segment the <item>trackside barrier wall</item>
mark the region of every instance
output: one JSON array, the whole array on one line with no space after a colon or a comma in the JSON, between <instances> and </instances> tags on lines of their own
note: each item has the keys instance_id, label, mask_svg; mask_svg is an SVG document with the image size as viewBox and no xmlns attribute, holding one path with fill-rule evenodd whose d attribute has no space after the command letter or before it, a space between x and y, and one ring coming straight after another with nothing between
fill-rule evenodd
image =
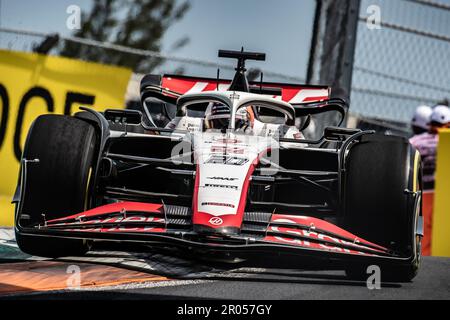
<instances>
[{"instance_id":1,"label":"trackside barrier wall","mask_svg":"<svg viewBox=\"0 0 450 320\"><path fill-rule=\"evenodd\" d=\"M4 50L0 50L0 196L0 226L11 226L13 222L13 207L10 203L16 186L19 167L19 161L29 127L34 119L38 116L45 113L66 114L72 114L77 111L80 105L91 107L99 111L109 108L123 108L126 90L132 71L124 68L110 66L53 56Z\"/></svg>"},{"instance_id":2,"label":"trackside barrier wall","mask_svg":"<svg viewBox=\"0 0 450 320\"><path fill-rule=\"evenodd\" d=\"M431 252L433 256L443 256L450 257L450 129L439 131L439 142L437 152L436 176L433 216L432 242L431 244L432 248Z\"/></svg>"}]
</instances>

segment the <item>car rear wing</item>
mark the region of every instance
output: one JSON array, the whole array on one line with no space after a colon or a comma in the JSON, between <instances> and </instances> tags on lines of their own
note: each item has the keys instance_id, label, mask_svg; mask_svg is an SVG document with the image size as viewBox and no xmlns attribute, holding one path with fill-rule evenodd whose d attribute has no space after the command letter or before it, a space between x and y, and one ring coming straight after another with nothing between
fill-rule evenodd
<instances>
[{"instance_id":1,"label":"car rear wing","mask_svg":"<svg viewBox=\"0 0 450 320\"><path fill-rule=\"evenodd\" d=\"M232 80L184 76L178 75L145 75L141 82L141 97L144 99L151 92L156 93L169 100L175 101L180 96L189 93L196 93L210 91L227 91ZM330 99L331 89L327 86L321 86L298 84L279 83L271 82L260 82L250 81L250 92L271 96L292 104L297 104L319 102Z\"/></svg>"}]
</instances>

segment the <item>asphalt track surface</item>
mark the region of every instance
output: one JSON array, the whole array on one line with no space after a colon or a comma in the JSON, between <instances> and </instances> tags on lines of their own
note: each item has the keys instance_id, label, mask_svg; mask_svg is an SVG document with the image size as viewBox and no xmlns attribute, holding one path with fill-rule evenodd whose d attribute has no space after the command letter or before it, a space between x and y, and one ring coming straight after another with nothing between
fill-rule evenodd
<instances>
[{"instance_id":1,"label":"asphalt track surface","mask_svg":"<svg viewBox=\"0 0 450 320\"><path fill-rule=\"evenodd\" d=\"M369 290L364 282L348 281L342 272L306 272L272 270L254 274L246 273L231 275L218 275L206 280L178 280L157 283L152 282L100 288L92 290L72 291L59 291L10 296L3 299L106 299L110 300L119 299L217 299L258 300L273 299L277 300L306 299L347 299L351 300L366 299L384 299L391 300L414 299L422 300L433 299L450 299L450 263L448 258L425 258L420 274L410 283L383 283L380 290Z\"/></svg>"},{"instance_id":2,"label":"asphalt track surface","mask_svg":"<svg viewBox=\"0 0 450 320\"><path fill-rule=\"evenodd\" d=\"M414 299L424 300L431 299L450 299L450 258L424 257L419 274L411 283L381 283L381 289L369 290L365 282L348 280L342 271L319 271L266 269L256 268L221 269L205 266L195 261L165 256L160 254L117 252L102 251L94 252L83 258L76 257L57 260L36 261L36 258L24 255L10 245L7 250L0 244L0 273L7 266L11 267L16 263L30 263L29 269L36 269L43 264L80 264L85 271L85 266L113 266L119 270L134 270L155 278L148 281L144 280L114 285L81 287L80 289L41 291L22 293L18 292L5 295L0 295L0 299L106 299L110 300L175 299L227 299L260 300L273 299L277 300L304 299L384 299L391 300Z\"/></svg>"}]
</instances>

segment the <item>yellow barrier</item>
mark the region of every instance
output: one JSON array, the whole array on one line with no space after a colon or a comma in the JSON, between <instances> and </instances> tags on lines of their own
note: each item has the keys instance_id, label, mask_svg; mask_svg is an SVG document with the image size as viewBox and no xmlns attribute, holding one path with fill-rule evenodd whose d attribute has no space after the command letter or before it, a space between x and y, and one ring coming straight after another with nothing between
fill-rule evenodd
<instances>
[{"instance_id":1,"label":"yellow barrier","mask_svg":"<svg viewBox=\"0 0 450 320\"><path fill-rule=\"evenodd\" d=\"M450 257L450 129L439 131L439 142L437 152L436 177L434 204L432 238L432 256L443 256Z\"/></svg>"},{"instance_id":2,"label":"yellow barrier","mask_svg":"<svg viewBox=\"0 0 450 320\"><path fill-rule=\"evenodd\" d=\"M30 125L37 116L45 113L72 114L77 111L80 105L91 107L100 111L109 108L123 108L125 92L131 75L131 70L122 68L59 57L28 53L0 50L0 103L1 107L0 120L0 226L13 225L13 207L10 202L16 186L20 155Z\"/></svg>"}]
</instances>

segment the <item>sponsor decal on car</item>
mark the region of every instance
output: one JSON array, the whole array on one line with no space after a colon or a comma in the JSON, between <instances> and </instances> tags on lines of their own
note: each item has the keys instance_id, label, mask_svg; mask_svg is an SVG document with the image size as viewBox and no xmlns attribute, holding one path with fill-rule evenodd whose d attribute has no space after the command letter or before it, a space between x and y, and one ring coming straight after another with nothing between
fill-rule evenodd
<instances>
[{"instance_id":1,"label":"sponsor decal on car","mask_svg":"<svg viewBox=\"0 0 450 320\"><path fill-rule=\"evenodd\" d=\"M162 218L155 217L137 216L130 216L128 217L120 216L118 217L109 217L104 219L84 220L82 216L75 222L70 222L54 223L50 224L53 226L78 225L100 224L113 223L131 223L135 222L144 223L163 223L166 221Z\"/></svg>"},{"instance_id":2,"label":"sponsor decal on car","mask_svg":"<svg viewBox=\"0 0 450 320\"><path fill-rule=\"evenodd\" d=\"M232 204L223 203L215 202L202 202L201 205L204 206L211 206L228 207L233 208L236 207Z\"/></svg>"},{"instance_id":3,"label":"sponsor decal on car","mask_svg":"<svg viewBox=\"0 0 450 320\"><path fill-rule=\"evenodd\" d=\"M212 177L207 177L207 179L214 180L230 181L234 181L239 179L238 178L222 177L214 176Z\"/></svg>"},{"instance_id":4,"label":"sponsor decal on car","mask_svg":"<svg viewBox=\"0 0 450 320\"><path fill-rule=\"evenodd\" d=\"M101 233L108 232L123 232L144 233L162 233L167 232L167 229L158 227L128 227L120 226L122 227L118 227L102 228L101 227L95 228L79 228L69 229L71 228L64 229L60 229L65 231L82 232L97 232Z\"/></svg>"},{"instance_id":5,"label":"sponsor decal on car","mask_svg":"<svg viewBox=\"0 0 450 320\"><path fill-rule=\"evenodd\" d=\"M238 186L232 185L215 184L205 184L205 187L215 188L219 188L232 189L237 190L238 188Z\"/></svg>"},{"instance_id":6,"label":"sponsor decal on car","mask_svg":"<svg viewBox=\"0 0 450 320\"><path fill-rule=\"evenodd\" d=\"M211 148L211 152L214 153L222 153L227 154L225 153L240 154L244 154L244 148L233 147L223 146L212 146Z\"/></svg>"},{"instance_id":7,"label":"sponsor decal on car","mask_svg":"<svg viewBox=\"0 0 450 320\"><path fill-rule=\"evenodd\" d=\"M242 143L242 141L236 138L225 138L219 137L221 138L213 137L213 141L216 142L226 144L235 144Z\"/></svg>"},{"instance_id":8,"label":"sponsor decal on car","mask_svg":"<svg viewBox=\"0 0 450 320\"><path fill-rule=\"evenodd\" d=\"M384 252L361 244L360 245L359 238L352 242L337 238L329 235L314 231L313 227L311 230L299 229L287 227L269 226L268 231L285 234L287 236L269 236L264 239L270 241L278 242L305 247L351 254L355 254L370 255L370 253L361 252L358 249L382 253ZM285 223L290 223L295 225L295 221L287 219L276 219L272 222ZM329 243L317 243L316 241L325 241ZM293 237L300 237L304 239L297 239ZM334 242L337 245L333 245Z\"/></svg>"},{"instance_id":9,"label":"sponsor decal on car","mask_svg":"<svg viewBox=\"0 0 450 320\"><path fill-rule=\"evenodd\" d=\"M223 224L223 222L222 218L218 217L212 217L209 221L209 223L216 226L219 225Z\"/></svg>"},{"instance_id":10,"label":"sponsor decal on car","mask_svg":"<svg viewBox=\"0 0 450 320\"><path fill-rule=\"evenodd\" d=\"M209 164L219 164L234 165L239 166L243 165L249 161L248 159L244 158L230 156L220 155L213 155L204 163Z\"/></svg>"}]
</instances>

